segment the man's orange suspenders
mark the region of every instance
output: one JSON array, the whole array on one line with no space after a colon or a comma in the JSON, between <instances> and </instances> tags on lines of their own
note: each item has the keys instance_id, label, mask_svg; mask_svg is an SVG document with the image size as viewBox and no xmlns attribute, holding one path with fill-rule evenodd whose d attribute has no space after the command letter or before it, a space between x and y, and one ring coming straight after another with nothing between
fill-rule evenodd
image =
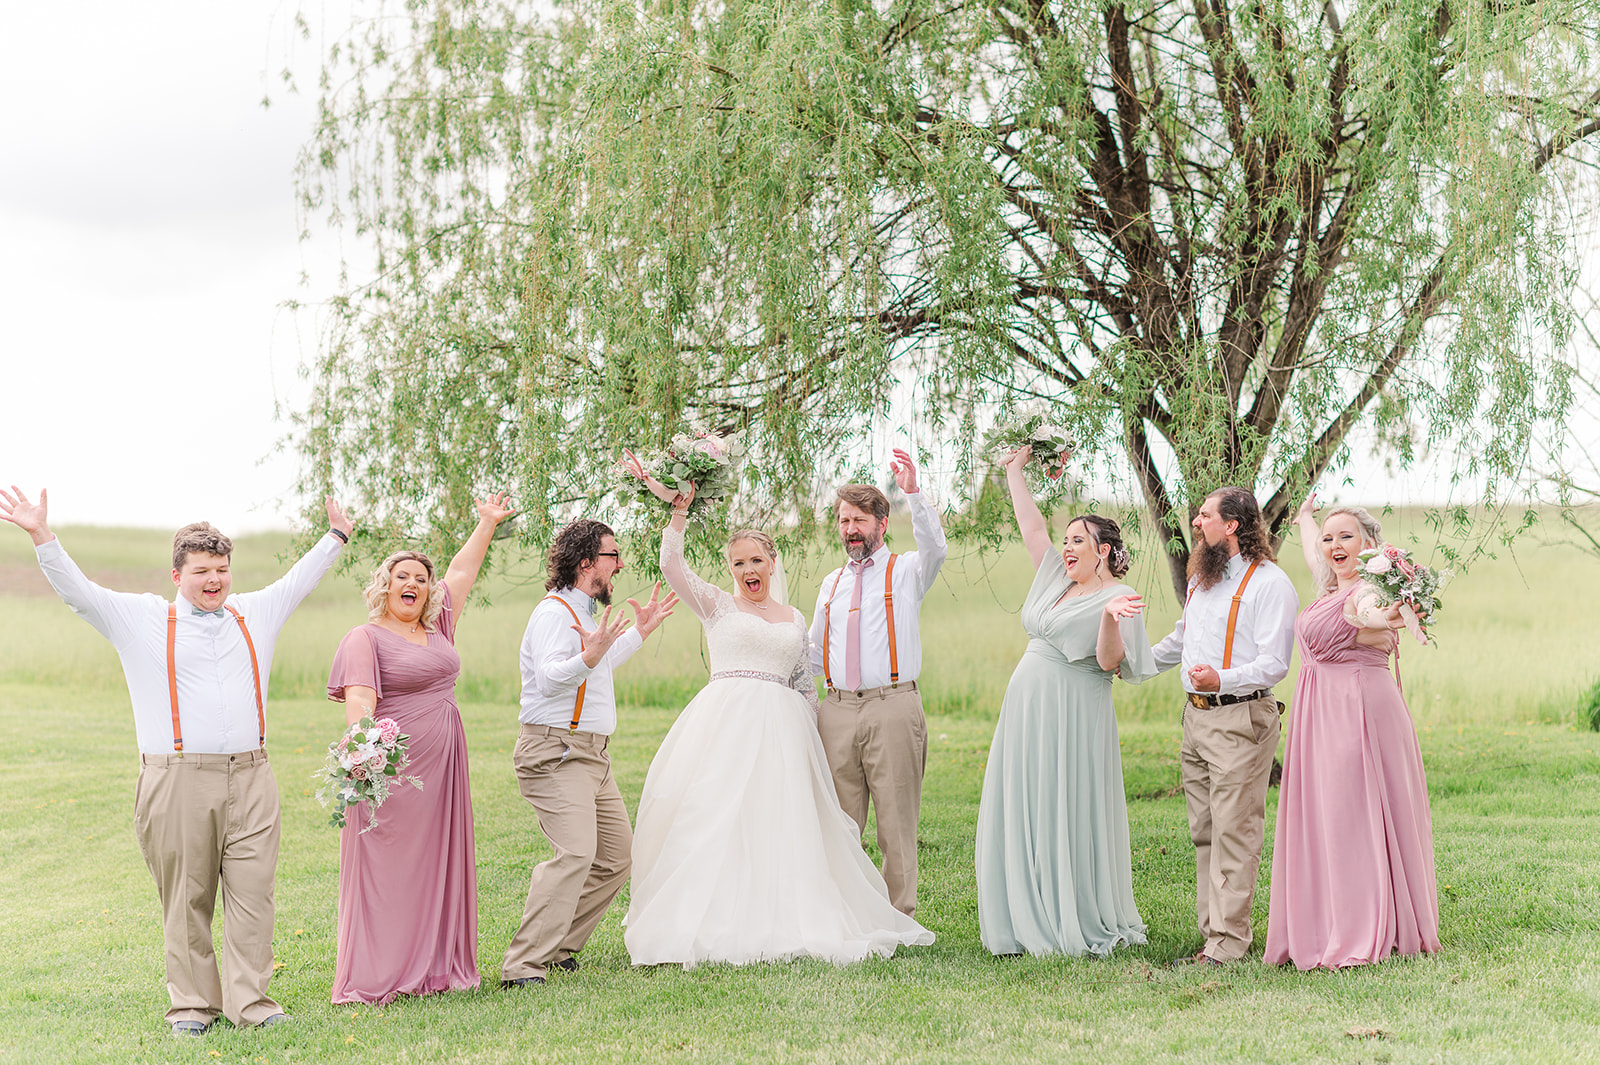
<instances>
[{"instance_id":1,"label":"man's orange suspenders","mask_svg":"<svg viewBox=\"0 0 1600 1065\"><path fill-rule=\"evenodd\" d=\"M174 744L174 751L183 752L175 663L175 645L177 622L177 607L175 603L168 606L167 643L167 664ZM264 706L258 660L248 628L240 612L230 605L224 604L225 609L232 615L238 624L250 655L254 680L255 694L258 711L259 743L264 747Z\"/></svg>"},{"instance_id":2,"label":"man's orange suspenders","mask_svg":"<svg viewBox=\"0 0 1600 1065\"><path fill-rule=\"evenodd\" d=\"M1231 665L1231 654L1240 604L1246 588L1259 565L1259 561L1253 561L1248 568L1237 590L1233 596L1226 631L1225 651L1222 668L1227 670Z\"/></svg>"},{"instance_id":3,"label":"man's orange suspenders","mask_svg":"<svg viewBox=\"0 0 1600 1065\"><path fill-rule=\"evenodd\" d=\"M890 675L891 687L898 687L897 639L894 619L892 575L897 555L890 553L885 573L885 589L884 594L889 643ZM831 605L844 570L843 566L839 571L831 588L824 612L824 627L822 645L826 688L833 689L828 661L828 655L831 620Z\"/></svg>"},{"instance_id":4,"label":"man's orange suspenders","mask_svg":"<svg viewBox=\"0 0 1600 1065\"><path fill-rule=\"evenodd\" d=\"M1259 565L1259 561L1253 561L1249 566L1238 588L1233 596L1226 630L1225 649L1222 668L1226 669L1231 667L1231 653L1241 601L1247 586ZM1193 595L1195 588L1191 586L1185 601L1185 609Z\"/></svg>"},{"instance_id":5,"label":"man's orange suspenders","mask_svg":"<svg viewBox=\"0 0 1600 1065\"><path fill-rule=\"evenodd\" d=\"M578 686L575 705L569 729L569 734L577 732L586 693L586 680ZM557 601L568 610L581 633L583 628L573 607L559 596L549 595L544 599Z\"/></svg>"}]
</instances>

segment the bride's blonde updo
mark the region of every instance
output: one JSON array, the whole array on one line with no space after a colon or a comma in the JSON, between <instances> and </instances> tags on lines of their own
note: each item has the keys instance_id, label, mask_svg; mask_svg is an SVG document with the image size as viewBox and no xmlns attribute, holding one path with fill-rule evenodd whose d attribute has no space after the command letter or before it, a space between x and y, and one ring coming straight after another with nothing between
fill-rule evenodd
<instances>
[{"instance_id":1,"label":"bride's blonde updo","mask_svg":"<svg viewBox=\"0 0 1600 1065\"><path fill-rule=\"evenodd\" d=\"M747 540L758 543L766 552L770 560L777 560L778 552L775 542L771 536L763 531L751 528L736 529L729 537L725 551L730 552L733 545L738 542Z\"/></svg>"}]
</instances>

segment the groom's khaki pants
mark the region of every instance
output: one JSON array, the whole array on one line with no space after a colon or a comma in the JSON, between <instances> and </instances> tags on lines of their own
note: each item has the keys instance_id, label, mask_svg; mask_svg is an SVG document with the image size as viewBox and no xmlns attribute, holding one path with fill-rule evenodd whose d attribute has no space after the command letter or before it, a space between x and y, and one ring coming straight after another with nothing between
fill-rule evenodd
<instances>
[{"instance_id":1,"label":"groom's khaki pants","mask_svg":"<svg viewBox=\"0 0 1600 1065\"><path fill-rule=\"evenodd\" d=\"M1265 802L1270 772L1280 733L1278 702L1270 697L1206 709L1185 705L1180 762L1192 841L1196 848L1197 917L1200 931L1207 939L1201 952L1218 961L1232 961L1245 955L1252 941L1251 911L1263 846Z\"/></svg>"},{"instance_id":2,"label":"groom's khaki pants","mask_svg":"<svg viewBox=\"0 0 1600 1065\"><path fill-rule=\"evenodd\" d=\"M877 840L885 861L882 871L893 907L910 916L915 912L918 874L917 842L921 792L928 750L926 722L916 682L903 682L897 688L881 687L858 692L830 690L821 704L817 723L841 807L864 833L870 799L876 813Z\"/></svg>"},{"instance_id":3,"label":"groom's khaki pants","mask_svg":"<svg viewBox=\"0 0 1600 1065\"><path fill-rule=\"evenodd\" d=\"M632 832L628 814L611 772L606 736L539 725L523 725L512 758L522 796L535 807L540 827L554 848L554 856L534 868L521 925L507 950L502 967L503 981L544 975L550 966L581 951L631 872Z\"/></svg>"},{"instance_id":4,"label":"groom's khaki pants","mask_svg":"<svg viewBox=\"0 0 1600 1065\"><path fill-rule=\"evenodd\" d=\"M220 1012L236 1026L253 1025L284 1010L266 994L273 967L274 882L280 832L280 796L264 749L235 754L143 754L136 792L135 827L139 846L156 885L162 907L166 978L171 1004L166 1020L210 1022ZM223 955L220 975L213 945L212 923L219 884L223 903Z\"/></svg>"}]
</instances>

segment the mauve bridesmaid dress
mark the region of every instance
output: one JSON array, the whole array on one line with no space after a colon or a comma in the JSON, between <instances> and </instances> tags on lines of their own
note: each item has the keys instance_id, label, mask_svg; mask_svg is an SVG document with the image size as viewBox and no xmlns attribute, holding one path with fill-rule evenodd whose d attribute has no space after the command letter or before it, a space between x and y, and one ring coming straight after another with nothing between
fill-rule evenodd
<instances>
[{"instance_id":1,"label":"mauve bridesmaid dress","mask_svg":"<svg viewBox=\"0 0 1600 1065\"><path fill-rule=\"evenodd\" d=\"M363 834L371 815L365 804L350 808L341 838L336 971L331 1001L385 1004L401 994L416 995L479 986L476 958L477 926L474 830L464 729L453 693L461 662L453 645L454 613L446 587L444 608L425 648L372 624L347 633L336 652L328 685L330 697L342 700L346 685L370 686L377 691L376 718L392 717L407 736L411 765L404 771L423 780L421 791L408 784L395 785L378 814L378 826Z\"/></svg>"},{"instance_id":2,"label":"mauve bridesmaid dress","mask_svg":"<svg viewBox=\"0 0 1600 1065\"><path fill-rule=\"evenodd\" d=\"M1437 952L1439 926L1430 813L1419 743L1403 697L1387 662L1394 638L1383 648L1357 643L1358 628L1342 615L1347 592L1321 596L1296 619L1296 637L1302 661L1289 728L1277 819L1264 961L1270 964L1294 963L1300 970L1369 964L1395 952L1404 955Z\"/></svg>"}]
</instances>

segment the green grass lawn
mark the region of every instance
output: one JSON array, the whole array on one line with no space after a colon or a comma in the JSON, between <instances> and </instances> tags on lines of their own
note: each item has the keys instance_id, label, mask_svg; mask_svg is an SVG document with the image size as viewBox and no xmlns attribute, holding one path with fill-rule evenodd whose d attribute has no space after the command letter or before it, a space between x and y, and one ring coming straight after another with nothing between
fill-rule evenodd
<instances>
[{"instance_id":1,"label":"green grass lawn","mask_svg":"<svg viewBox=\"0 0 1600 1065\"><path fill-rule=\"evenodd\" d=\"M540 567L524 562L491 583L492 606L475 605L461 626L462 690L476 811L483 990L358 1008L331 1006L338 840L312 796L311 774L342 722L341 709L319 697L332 650L343 630L362 620L354 576L331 577L289 624L274 668L268 739L285 805L273 990L297 1023L265 1031L234 1031L224 1023L203 1039L180 1044L166 1033L158 908L131 831L134 734L116 657L98 635L27 579L32 551L19 535L0 536L0 987L0 1061L390 1062L889 1061L1491 1062L1600 1060L1600 737L1578 727L1577 701L1600 670L1600 564L1567 549L1523 547L1516 558L1481 564L1449 590L1439 648L1406 650L1402 665L1429 772L1441 898L1442 954L1338 973L1298 974L1249 962L1219 971L1165 965L1194 949L1193 862L1177 780L1178 709L1174 677L1118 691L1137 898L1152 941L1102 960L994 959L979 944L971 857L977 800L998 698L1024 641L1014 617L1030 574L1020 556L953 556L924 613L931 748L922 826L919 918L940 936L936 944L845 969L813 964L632 970L620 938L625 893L582 956L583 971L534 990L498 991L498 960L519 919L530 867L549 853L509 767L515 729L516 651ZM633 809L651 756L680 705L704 680L698 625L676 616L625 673L623 723L614 748L619 784ZM87 569L121 588L164 590L162 533L65 529L61 539ZM282 537L248 537L236 546L237 588L253 587L281 572ZM1152 600L1152 635L1164 635L1177 607L1149 563L1133 575ZM820 572L799 574L795 599L809 612ZM1265 930L1266 874L1256 907L1257 951ZM1285 568L1303 584L1303 567L1291 542Z\"/></svg>"}]
</instances>

